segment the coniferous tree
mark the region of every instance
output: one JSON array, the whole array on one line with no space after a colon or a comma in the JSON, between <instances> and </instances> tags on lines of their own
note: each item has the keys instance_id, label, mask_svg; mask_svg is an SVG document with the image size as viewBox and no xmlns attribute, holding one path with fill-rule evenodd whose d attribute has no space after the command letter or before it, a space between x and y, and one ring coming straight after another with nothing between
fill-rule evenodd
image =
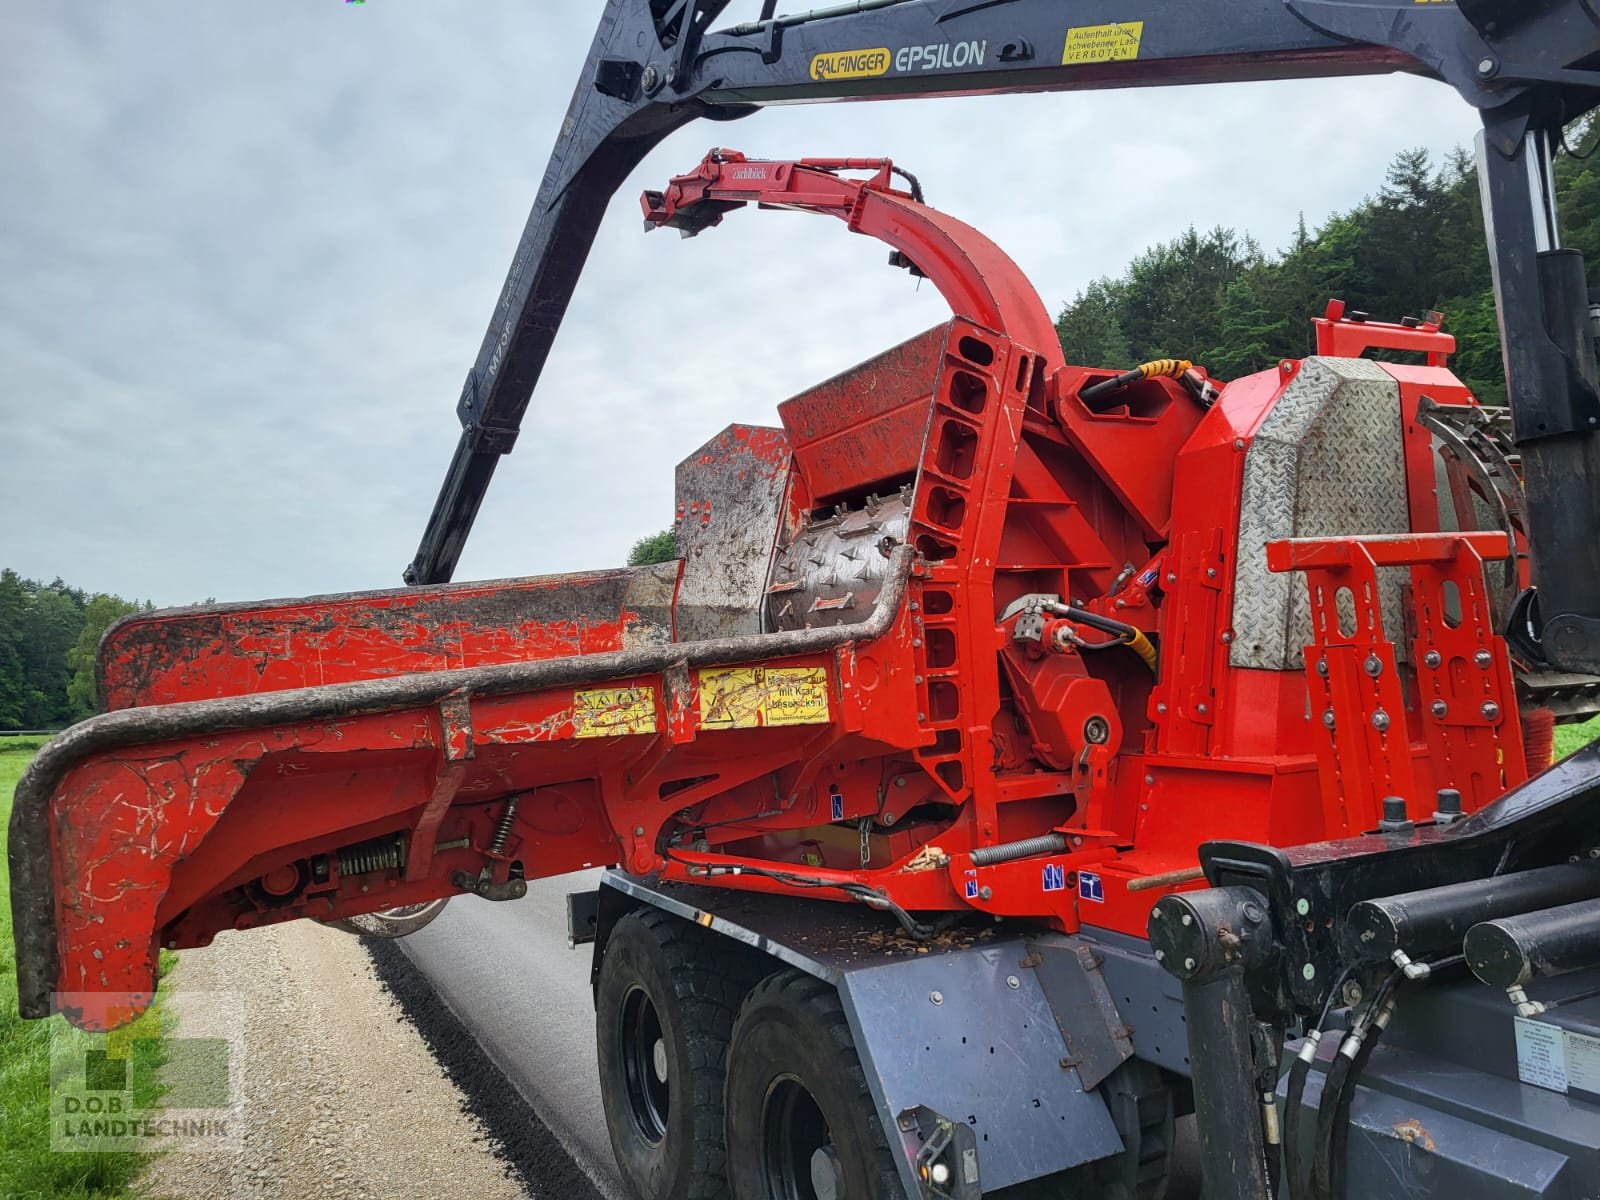
<instances>
[{"instance_id":1,"label":"coniferous tree","mask_svg":"<svg viewBox=\"0 0 1600 1200\"><path fill-rule=\"evenodd\" d=\"M1064 308L1057 322L1057 331L1067 362L1085 366L1124 368L1132 363L1133 357L1119 315L1123 300L1120 289L1109 280L1097 280L1090 283L1073 302Z\"/></svg>"},{"instance_id":2,"label":"coniferous tree","mask_svg":"<svg viewBox=\"0 0 1600 1200\"><path fill-rule=\"evenodd\" d=\"M1484 403L1505 403L1505 384L1475 163L1465 151L1452 152L1438 168L1424 149L1397 154L1376 194L1347 213L1334 213L1314 230L1301 218L1287 248L1265 256L1248 236L1219 228L1205 235L1191 229L1138 255L1120 278L1093 281L1062 309L1056 326L1069 362L1106 367L1167 356L1197 358L1223 380L1247 373L1282 357L1302 357L1315 349L1311 321L1335 297L1378 320L1392 321L1433 310L1443 311L1459 345L1451 367ZM1578 149L1557 159L1556 175L1564 244L1583 251L1594 279L1600 280L1600 153L1600 122L1587 118L1567 131L1567 144ZM1127 354L1113 359L1098 352L1125 345Z\"/></svg>"}]
</instances>

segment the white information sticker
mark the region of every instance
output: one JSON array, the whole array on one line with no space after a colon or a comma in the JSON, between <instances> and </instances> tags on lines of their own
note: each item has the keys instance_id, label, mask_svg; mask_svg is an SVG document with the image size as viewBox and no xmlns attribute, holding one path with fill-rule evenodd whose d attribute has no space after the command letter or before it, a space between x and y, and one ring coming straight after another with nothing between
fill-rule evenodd
<instances>
[{"instance_id":1,"label":"white information sticker","mask_svg":"<svg viewBox=\"0 0 1600 1200\"><path fill-rule=\"evenodd\" d=\"M1515 1031L1519 1076L1523 1083L1564 1093L1568 1091L1569 1083L1565 1033L1560 1027L1518 1016L1515 1020Z\"/></svg>"},{"instance_id":2,"label":"white information sticker","mask_svg":"<svg viewBox=\"0 0 1600 1200\"><path fill-rule=\"evenodd\" d=\"M1590 1093L1600 1094L1600 1038L1566 1031L1567 1078L1570 1087Z\"/></svg>"}]
</instances>

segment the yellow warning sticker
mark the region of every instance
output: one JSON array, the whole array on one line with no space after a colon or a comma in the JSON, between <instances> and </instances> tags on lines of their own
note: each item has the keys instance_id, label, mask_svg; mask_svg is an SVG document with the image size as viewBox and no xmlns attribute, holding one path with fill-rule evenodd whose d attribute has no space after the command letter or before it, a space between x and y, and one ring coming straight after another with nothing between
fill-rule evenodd
<instances>
[{"instance_id":1,"label":"yellow warning sticker","mask_svg":"<svg viewBox=\"0 0 1600 1200\"><path fill-rule=\"evenodd\" d=\"M700 671L699 710L701 728L714 729L789 726L827 723L830 719L827 673L824 667L795 668L731 668Z\"/></svg>"},{"instance_id":2,"label":"yellow warning sticker","mask_svg":"<svg viewBox=\"0 0 1600 1200\"><path fill-rule=\"evenodd\" d=\"M830 719L826 670L821 666L806 668L773 668L764 670L766 698L763 710L766 725L796 725L826 723Z\"/></svg>"},{"instance_id":3,"label":"yellow warning sticker","mask_svg":"<svg viewBox=\"0 0 1600 1200\"><path fill-rule=\"evenodd\" d=\"M815 55L810 62L810 78L816 81L873 77L885 75L891 66L891 56L888 47L880 47L828 52Z\"/></svg>"},{"instance_id":4,"label":"yellow warning sticker","mask_svg":"<svg viewBox=\"0 0 1600 1200\"><path fill-rule=\"evenodd\" d=\"M575 739L656 733L657 729L655 696L652 688L600 688L575 691L572 721Z\"/></svg>"},{"instance_id":5,"label":"yellow warning sticker","mask_svg":"<svg viewBox=\"0 0 1600 1200\"><path fill-rule=\"evenodd\" d=\"M1132 21L1070 28L1067 32L1062 61L1062 65L1083 65L1096 63L1137 59L1140 54L1144 21Z\"/></svg>"}]
</instances>

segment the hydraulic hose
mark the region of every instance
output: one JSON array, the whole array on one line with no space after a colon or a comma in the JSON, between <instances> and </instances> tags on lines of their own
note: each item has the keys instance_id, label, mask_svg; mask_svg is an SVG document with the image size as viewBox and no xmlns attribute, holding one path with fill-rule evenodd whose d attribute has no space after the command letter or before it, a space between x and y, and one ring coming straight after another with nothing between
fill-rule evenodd
<instances>
[{"instance_id":1,"label":"hydraulic hose","mask_svg":"<svg viewBox=\"0 0 1600 1200\"><path fill-rule=\"evenodd\" d=\"M1362 1021L1345 1036L1325 1076L1317 1112L1310 1177L1310 1195L1313 1200L1332 1200L1332 1167L1331 1162L1335 1121L1354 1060L1362 1049L1369 1026Z\"/></svg>"},{"instance_id":2,"label":"hydraulic hose","mask_svg":"<svg viewBox=\"0 0 1600 1200\"><path fill-rule=\"evenodd\" d=\"M1152 674L1157 673L1158 667L1157 651L1147 636L1140 630L1128 623L1068 604L1051 604L1051 611L1094 629L1114 636L1118 640L1105 645L1125 645L1137 655Z\"/></svg>"},{"instance_id":3,"label":"hydraulic hose","mask_svg":"<svg viewBox=\"0 0 1600 1200\"><path fill-rule=\"evenodd\" d=\"M1350 1111L1359 1078L1397 1007L1399 988L1407 979L1404 969L1398 969L1386 977L1363 1015L1343 1041L1326 1078L1319 1103L1310 1193L1313 1200L1344 1200L1344 1164L1347 1148ZM1429 974L1460 963L1462 957L1457 956L1430 965Z\"/></svg>"},{"instance_id":4,"label":"hydraulic hose","mask_svg":"<svg viewBox=\"0 0 1600 1200\"><path fill-rule=\"evenodd\" d=\"M1299 1193L1304 1172L1301 1136L1303 1102L1306 1083L1322 1037L1321 1028L1309 1031L1291 1066L1286 1093L1284 1147L1284 1173L1289 1179L1289 1196L1295 1196Z\"/></svg>"},{"instance_id":5,"label":"hydraulic hose","mask_svg":"<svg viewBox=\"0 0 1600 1200\"><path fill-rule=\"evenodd\" d=\"M1275 1197L1279 1195L1283 1168L1283 1153L1281 1131L1276 1123L1275 1097L1270 1093L1263 1093L1263 1100L1265 1125L1264 1132L1268 1187L1269 1195Z\"/></svg>"},{"instance_id":6,"label":"hydraulic hose","mask_svg":"<svg viewBox=\"0 0 1600 1200\"><path fill-rule=\"evenodd\" d=\"M923 923L885 894L864 884L843 880L822 879L797 872L775 870L756 864L731 860L727 862L695 862L669 853L667 857L685 866L690 874L710 878L722 875L749 875L772 880L795 888L837 890L870 907L891 913L913 939L926 940L937 935L948 924L941 919L933 924ZM953 914L957 919L964 914Z\"/></svg>"},{"instance_id":7,"label":"hydraulic hose","mask_svg":"<svg viewBox=\"0 0 1600 1200\"><path fill-rule=\"evenodd\" d=\"M1269 1197L1278 1197L1280 1189L1283 1165L1283 1126L1276 1104L1276 1084L1281 1065L1282 1032L1274 1027L1259 1023L1256 1027L1257 1036L1253 1041L1259 1093L1259 1102Z\"/></svg>"},{"instance_id":8,"label":"hydraulic hose","mask_svg":"<svg viewBox=\"0 0 1600 1200\"><path fill-rule=\"evenodd\" d=\"M1316 1023L1308 1032L1291 1066L1286 1091L1283 1166L1289 1181L1288 1191L1291 1197L1299 1193L1304 1176L1301 1131L1304 1091L1330 1013L1353 969L1347 966L1334 981Z\"/></svg>"},{"instance_id":9,"label":"hydraulic hose","mask_svg":"<svg viewBox=\"0 0 1600 1200\"><path fill-rule=\"evenodd\" d=\"M1157 654L1154 646L1142 631L1134 630L1127 644L1153 674L1157 672Z\"/></svg>"},{"instance_id":10,"label":"hydraulic hose","mask_svg":"<svg viewBox=\"0 0 1600 1200\"><path fill-rule=\"evenodd\" d=\"M1397 1006L1399 987L1404 980L1392 975L1389 980L1394 984L1373 1024L1371 1033L1362 1044L1351 1066L1347 1083L1338 1099L1329 1158L1329 1181L1333 1200L1344 1200L1346 1192L1344 1175L1346 1162L1351 1107L1358 1082ZM1461 964L1464 960L1460 954L1429 965L1429 975ZM1409 979L1402 970L1399 975Z\"/></svg>"},{"instance_id":11,"label":"hydraulic hose","mask_svg":"<svg viewBox=\"0 0 1600 1200\"><path fill-rule=\"evenodd\" d=\"M1179 379L1194 366L1191 361L1179 359L1161 359L1147 362L1119 375L1098 382L1080 391L1079 399L1088 404L1108 396L1132 384L1146 379L1162 377Z\"/></svg>"},{"instance_id":12,"label":"hydraulic hose","mask_svg":"<svg viewBox=\"0 0 1600 1200\"><path fill-rule=\"evenodd\" d=\"M1344 1178L1351 1105L1359 1079L1376 1047L1378 1041L1392 1017L1397 1001L1397 991L1391 991L1349 1063L1348 1069L1337 1090L1336 1103L1326 1161L1327 1183L1330 1197L1343 1200L1345 1192Z\"/></svg>"}]
</instances>

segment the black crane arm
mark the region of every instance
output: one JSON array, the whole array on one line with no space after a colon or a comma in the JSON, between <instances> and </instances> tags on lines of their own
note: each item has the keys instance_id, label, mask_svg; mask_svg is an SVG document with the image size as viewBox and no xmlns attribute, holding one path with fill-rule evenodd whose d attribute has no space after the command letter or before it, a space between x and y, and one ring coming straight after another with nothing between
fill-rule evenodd
<instances>
[{"instance_id":1,"label":"black crane arm","mask_svg":"<svg viewBox=\"0 0 1600 1200\"><path fill-rule=\"evenodd\" d=\"M1408 71L1441 80L1484 113L1480 166L1517 440L1523 451L1538 597L1521 606L1522 647L1568 669L1600 672L1600 403L1581 255L1560 249L1549 164L1563 125L1600 105L1600 15L1587 0L1131 0L860 0L793 16L774 16L775 0L764 0L758 20L711 31L728 0L608 0L493 316L457 406L463 432L406 581L430 584L449 580L499 458L510 450L608 202L632 168L669 133L698 118L731 120L769 103L1095 89Z\"/></svg>"}]
</instances>

